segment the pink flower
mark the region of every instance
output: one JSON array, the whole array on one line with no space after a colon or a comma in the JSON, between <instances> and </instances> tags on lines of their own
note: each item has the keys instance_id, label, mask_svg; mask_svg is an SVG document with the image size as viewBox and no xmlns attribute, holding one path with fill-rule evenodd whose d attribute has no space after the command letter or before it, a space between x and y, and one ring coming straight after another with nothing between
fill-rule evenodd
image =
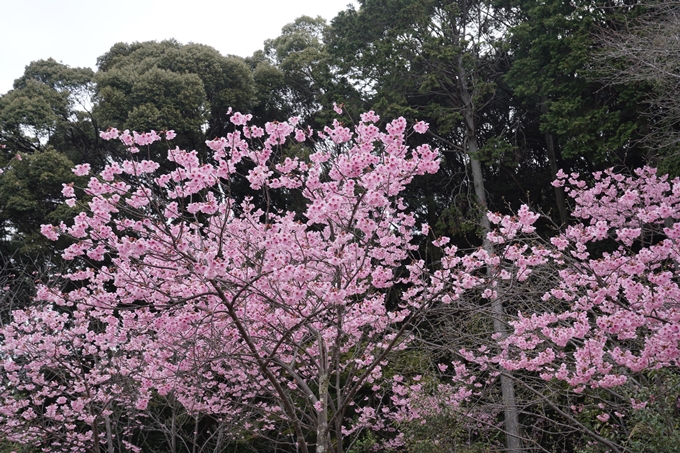
<instances>
[{"instance_id":1,"label":"pink flower","mask_svg":"<svg viewBox=\"0 0 680 453\"><path fill-rule=\"evenodd\" d=\"M427 123L423 121L420 121L414 125L414 131L420 134L423 134L427 131L429 127L429 123Z\"/></svg>"},{"instance_id":2,"label":"pink flower","mask_svg":"<svg viewBox=\"0 0 680 453\"><path fill-rule=\"evenodd\" d=\"M109 140L114 139L119 137L119 131L115 128L110 128L106 131L100 131L100 137L105 140Z\"/></svg>"},{"instance_id":3,"label":"pink flower","mask_svg":"<svg viewBox=\"0 0 680 453\"><path fill-rule=\"evenodd\" d=\"M52 225L43 224L42 226L41 224L41 232L44 236L53 241L54 241L58 240L59 236L54 226Z\"/></svg>"},{"instance_id":4,"label":"pink flower","mask_svg":"<svg viewBox=\"0 0 680 453\"><path fill-rule=\"evenodd\" d=\"M371 111L363 113L360 116L361 122L366 123L372 123L376 122L380 120L380 116L378 116L375 112L371 110Z\"/></svg>"},{"instance_id":5,"label":"pink flower","mask_svg":"<svg viewBox=\"0 0 680 453\"><path fill-rule=\"evenodd\" d=\"M253 126L249 128L250 133L253 138L258 138L263 136L265 131L261 128L256 126Z\"/></svg>"},{"instance_id":6,"label":"pink flower","mask_svg":"<svg viewBox=\"0 0 680 453\"><path fill-rule=\"evenodd\" d=\"M15 157L18 161L22 161L22 157L18 152L15 156Z\"/></svg>"},{"instance_id":7,"label":"pink flower","mask_svg":"<svg viewBox=\"0 0 680 453\"><path fill-rule=\"evenodd\" d=\"M134 144L134 140L132 136L132 134L131 136L128 129L124 130L123 134L119 136L119 138L124 144L128 146L132 146Z\"/></svg>"},{"instance_id":8,"label":"pink flower","mask_svg":"<svg viewBox=\"0 0 680 453\"><path fill-rule=\"evenodd\" d=\"M174 130L169 130L165 133L167 141L168 140L171 140L175 138L176 136L176 134Z\"/></svg>"},{"instance_id":9,"label":"pink flower","mask_svg":"<svg viewBox=\"0 0 680 453\"><path fill-rule=\"evenodd\" d=\"M343 112L342 107L344 106L343 104L339 105L338 105L334 102L333 104L333 108L336 113L338 114L342 114Z\"/></svg>"},{"instance_id":10,"label":"pink flower","mask_svg":"<svg viewBox=\"0 0 680 453\"><path fill-rule=\"evenodd\" d=\"M82 164L76 165L74 169L72 169L73 173L77 175L78 176L84 176L90 173L90 168L91 168L89 163L84 163L86 164Z\"/></svg>"},{"instance_id":11,"label":"pink flower","mask_svg":"<svg viewBox=\"0 0 680 453\"><path fill-rule=\"evenodd\" d=\"M239 112L235 112L231 117L230 120L234 125L238 126L242 126L246 125L248 121L252 120L252 115L250 114L244 115Z\"/></svg>"},{"instance_id":12,"label":"pink flower","mask_svg":"<svg viewBox=\"0 0 680 453\"><path fill-rule=\"evenodd\" d=\"M62 191L62 195L66 197L74 197L75 195L74 190L73 183L67 184L62 183L63 188Z\"/></svg>"},{"instance_id":13,"label":"pink flower","mask_svg":"<svg viewBox=\"0 0 680 453\"><path fill-rule=\"evenodd\" d=\"M641 401L639 402L631 398L631 405L633 408L634 409L638 410L643 409L647 406L647 402L645 401Z\"/></svg>"},{"instance_id":14,"label":"pink flower","mask_svg":"<svg viewBox=\"0 0 680 453\"><path fill-rule=\"evenodd\" d=\"M406 128L407 124L405 118L399 117L386 126L387 131L390 135L395 136L399 136L403 134Z\"/></svg>"},{"instance_id":15,"label":"pink flower","mask_svg":"<svg viewBox=\"0 0 680 453\"><path fill-rule=\"evenodd\" d=\"M302 142L305 141L306 137L304 131L303 131L300 129L296 129L295 134L295 138L298 142Z\"/></svg>"},{"instance_id":16,"label":"pink flower","mask_svg":"<svg viewBox=\"0 0 680 453\"><path fill-rule=\"evenodd\" d=\"M149 400L147 399L149 398L141 398L135 402L135 407L138 410L144 410L147 408Z\"/></svg>"},{"instance_id":17,"label":"pink flower","mask_svg":"<svg viewBox=\"0 0 680 453\"><path fill-rule=\"evenodd\" d=\"M138 133L135 131L133 131L133 139L136 144L142 146L151 144L161 139L161 137L153 130L149 131L151 132L145 133Z\"/></svg>"}]
</instances>

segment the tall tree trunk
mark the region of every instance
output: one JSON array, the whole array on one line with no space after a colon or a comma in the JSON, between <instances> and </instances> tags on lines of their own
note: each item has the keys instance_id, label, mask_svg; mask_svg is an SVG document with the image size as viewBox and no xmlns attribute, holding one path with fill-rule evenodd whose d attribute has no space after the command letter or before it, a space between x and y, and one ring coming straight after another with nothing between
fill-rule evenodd
<instances>
[{"instance_id":1,"label":"tall tree trunk","mask_svg":"<svg viewBox=\"0 0 680 453\"><path fill-rule=\"evenodd\" d=\"M332 354L332 358L334 361L335 378L336 400L336 410L341 411L344 404L342 391L340 391L341 387L341 375L340 370L342 369L340 361L341 351L341 336L340 332L343 332L343 314L345 309L343 305L338 305L337 310L337 334L335 339L335 343ZM336 444L335 453L343 453L343 432L342 427L343 417L337 412L335 413L335 430Z\"/></svg>"},{"instance_id":2,"label":"tall tree trunk","mask_svg":"<svg viewBox=\"0 0 680 453\"><path fill-rule=\"evenodd\" d=\"M109 415L104 415L105 419L106 435L107 441L108 453L114 453L114 447L113 440L111 423Z\"/></svg>"},{"instance_id":3,"label":"tall tree trunk","mask_svg":"<svg viewBox=\"0 0 680 453\"><path fill-rule=\"evenodd\" d=\"M97 419L95 418L91 426L92 426L93 440L94 440L93 445L93 452L96 453L100 453L100 446L99 431L97 423Z\"/></svg>"},{"instance_id":4,"label":"tall tree trunk","mask_svg":"<svg viewBox=\"0 0 680 453\"><path fill-rule=\"evenodd\" d=\"M317 409L317 420L316 453L332 453L332 445L330 439L328 420L329 392L330 382L330 375L329 371L330 367L328 351L321 332L317 330L316 334L320 356L318 360L319 366L319 381L318 398L319 406Z\"/></svg>"},{"instance_id":5,"label":"tall tree trunk","mask_svg":"<svg viewBox=\"0 0 680 453\"><path fill-rule=\"evenodd\" d=\"M330 444L330 437L328 434L328 401L329 377L327 369L322 369L319 378L319 399L320 407L317 411L317 428L316 453L329 453L333 450Z\"/></svg>"},{"instance_id":6,"label":"tall tree trunk","mask_svg":"<svg viewBox=\"0 0 680 453\"><path fill-rule=\"evenodd\" d=\"M195 424L194 422L193 442L192 449L192 453L196 453L197 452L198 444L197 446L198 438L198 416L194 417Z\"/></svg>"},{"instance_id":7,"label":"tall tree trunk","mask_svg":"<svg viewBox=\"0 0 680 453\"><path fill-rule=\"evenodd\" d=\"M224 436L224 425L220 425L218 429L218 434L213 452L214 453L219 453L223 451L222 445Z\"/></svg>"},{"instance_id":8,"label":"tall tree trunk","mask_svg":"<svg viewBox=\"0 0 680 453\"><path fill-rule=\"evenodd\" d=\"M479 148L476 135L475 119L472 111L464 111L463 116L466 124L467 134L467 153L470 160L473 182L477 204L482 212L480 221L482 228L484 250L491 256L494 252L493 244L488 240L487 235L490 231L490 224L487 214L487 206L485 188L481 163L478 157ZM512 378L506 373L500 375L500 379L504 412L507 452L518 453L522 451L522 447L519 428L518 412L515 397L514 384ZM502 337L507 336L506 318L501 297L492 299L491 311L492 309L494 332ZM486 271L492 272L491 268Z\"/></svg>"},{"instance_id":9,"label":"tall tree trunk","mask_svg":"<svg viewBox=\"0 0 680 453\"><path fill-rule=\"evenodd\" d=\"M558 164L557 163L557 156L554 139L553 135L548 131L544 133L551 171L551 175L553 180L557 179ZM562 228L567 225L567 214L564 190L563 187L554 187L558 211ZM541 110L543 114L548 113L547 100L544 96L541 100Z\"/></svg>"}]
</instances>

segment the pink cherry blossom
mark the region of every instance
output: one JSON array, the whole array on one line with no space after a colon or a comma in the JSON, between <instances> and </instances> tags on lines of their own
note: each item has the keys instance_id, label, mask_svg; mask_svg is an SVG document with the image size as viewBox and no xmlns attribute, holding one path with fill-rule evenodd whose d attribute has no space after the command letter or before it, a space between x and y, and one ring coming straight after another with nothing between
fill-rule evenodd
<instances>
[{"instance_id":1,"label":"pink cherry blossom","mask_svg":"<svg viewBox=\"0 0 680 453\"><path fill-rule=\"evenodd\" d=\"M82 164L76 165L72 172L76 174L76 176L84 176L90 173L90 168L91 168L89 163L84 163L86 164Z\"/></svg>"},{"instance_id":2,"label":"pink cherry blossom","mask_svg":"<svg viewBox=\"0 0 680 453\"><path fill-rule=\"evenodd\" d=\"M423 121L420 121L414 125L413 128L417 133L422 134L426 133L429 127L429 123L427 123Z\"/></svg>"},{"instance_id":3,"label":"pink cherry blossom","mask_svg":"<svg viewBox=\"0 0 680 453\"><path fill-rule=\"evenodd\" d=\"M235 427L224 435L237 442L243 430L262 436L278 435L279 422L290 427L299 451L309 451L305 432L325 432L313 442L327 446L359 438L364 428L393 433L384 444L398 449L405 441L393 428L406 421L422 421L445 410L471 410L468 403L485 399L501 373L523 373L534 376L536 382L558 380L582 396L572 412L582 413L590 391L630 385L636 372L680 365L680 292L675 264L680 261L680 183L645 167L626 177L608 169L587 182L577 174L558 173L557 182L573 200L574 220L567 229L546 240L534 228L540 216L524 204L514 213L488 213L494 228L486 238L494 246L463 251L419 221L402 195L415 177L437 172L441 155L426 143L412 148L406 138L407 120L399 117L380 129L378 116L369 111L353 129L336 120L318 135L327 141L303 158L285 155L293 138L300 143L315 135L298 129L299 119L248 127L251 116L237 112L229 117L236 130L206 143L212 152L206 157L177 147L167 151L168 166L130 154L125 161L109 164L86 184L82 211L69 223L41 226L41 233L54 242L65 234L72 241L61 256L78 264L66 277L73 284L37 290L39 304L16 312L1 330L0 362L9 383L0 390L0 432L4 439L47 449L58 439L67 451L84 451L106 441L106 429L123 426L118 450L139 448L133 442L158 404L168 403L188 417L203 415ZM440 377L434 393L432 375L403 373L385 378L394 352L412 346L420 319L437 319L438 310L476 313L498 300L512 300L521 310L509 321L508 332L486 337L487 343L450 347L445 363L433 363L431 372ZM160 141L159 133L107 130L101 137L119 140L131 150ZM421 240L442 259L434 264L419 256ZM488 427L497 423L497 411L473 412ZM602 423L612 423L613 407L603 404L596 417ZM74 186L65 184L62 193L71 207L76 205ZM73 169L78 177L90 174L89 164ZM420 121L412 129L425 134L428 125ZM630 400L631 407L641 409L646 402ZM244 182L235 194L235 177Z\"/></svg>"},{"instance_id":4,"label":"pink cherry blossom","mask_svg":"<svg viewBox=\"0 0 680 453\"><path fill-rule=\"evenodd\" d=\"M371 111L363 113L360 116L361 122L366 123L373 123L377 122L381 119L380 118L375 112L371 110Z\"/></svg>"},{"instance_id":5,"label":"pink cherry blossom","mask_svg":"<svg viewBox=\"0 0 680 453\"><path fill-rule=\"evenodd\" d=\"M74 197L75 195L73 184L65 184L65 183L61 185L63 186L62 193L65 197Z\"/></svg>"},{"instance_id":6,"label":"pink cherry blossom","mask_svg":"<svg viewBox=\"0 0 680 453\"><path fill-rule=\"evenodd\" d=\"M239 112L235 112L232 116L231 114L230 120L234 125L239 126L243 126L247 124L252 118L252 115L248 114L244 115Z\"/></svg>"},{"instance_id":7,"label":"pink cherry blossom","mask_svg":"<svg viewBox=\"0 0 680 453\"><path fill-rule=\"evenodd\" d=\"M40 373L58 369L57 363L73 363L73 370L87 369L87 373L65 373L62 393L49 393L55 403L43 412L37 399L23 408L10 408L16 401L9 386L0 397L0 412L21 421L0 428L6 437L19 442L37 437L21 437L28 427L40 427L41 435L68 439L69 445L92 445L94 431L105 432L104 417L123 412L135 420L153 407L151 398L170 398L188 412L226 420L244 429L274 431L276 420L300 427L301 419L332 420L334 410L349 422L322 442L341 442L342 436L359 436L362 429L384 427L392 408L379 412L363 402L360 391L364 386L382 391L380 382L390 351L408 346L404 321L437 301L437 293L420 263L411 264L417 222L399 196L415 176L438 171L438 151L424 145L411 149L406 143L404 118L390 123L387 133L368 123L352 129L336 121L325 132L339 147L338 152L318 151L305 158L280 159L274 149L313 134L295 128L299 120L267 123L264 129L246 125L251 116L235 113L230 117L237 130L224 137L206 142L215 160L200 161L197 151L169 150L167 156L174 169L163 172L158 162L133 158L107 165L99 176L91 178L85 189L88 210L77 215L69 226L44 225L40 230L52 241L67 233L74 241L61 256L99 265L96 269L85 267L64 276L82 284L69 290L41 289L38 294L46 302L45 311L19 314L3 336L14 357L30 349L26 361L36 373L23 373L11 360L2 363L23 388L41 388ZM251 166L245 175L253 194L294 191L306 206L301 212L259 209L249 196L233 195L227 181L244 160ZM156 143L159 134L126 131L117 137L128 148ZM406 394L423 391L418 376L402 386L393 386L395 407L404 408ZM45 331L45 347L29 349L38 337L24 334L28 317L38 320L29 324ZM391 309L386 299L397 284L406 291ZM353 404L338 408L329 402L337 391ZM74 362L79 356L99 365L85 368ZM76 356L66 347L51 348L49 344L72 345L84 355ZM76 311L50 311L50 306L79 307ZM64 186L64 195L75 203L73 187ZM299 449L307 450L307 440L296 433ZM331 389L329 383L342 375L342 387ZM82 164L73 171L81 177L90 171ZM471 287L478 280L471 278L459 286ZM373 113L363 118L378 121Z\"/></svg>"}]
</instances>

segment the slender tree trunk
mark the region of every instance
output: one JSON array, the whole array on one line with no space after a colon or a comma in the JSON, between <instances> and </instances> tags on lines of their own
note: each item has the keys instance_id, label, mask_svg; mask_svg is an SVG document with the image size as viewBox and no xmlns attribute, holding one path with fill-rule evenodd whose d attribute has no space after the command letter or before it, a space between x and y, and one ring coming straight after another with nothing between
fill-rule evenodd
<instances>
[{"instance_id":1,"label":"slender tree trunk","mask_svg":"<svg viewBox=\"0 0 680 453\"><path fill-rule=\"evenodd\" d=\"M547 131L544 133L551 171L551 175L553 180L557 179L558 166L557 161L557 156L553 134ZM564 191L563 187L554 187L556 200L562 228L567 225L567 211ZM544 96L541 101L541 110L544 115L548 112L547 103L546 105L547 100Z\"/></svg>"},{"instance_id":2,"label":"slender tree trunk","mask_svg":"<svg viewBox=\"0 0 680 453\"><path fill-rule=\"evenodd\" d=\"M324 340L320 331L316 333L320 355L319 360L319 381L318 398L319 406L317 409L317 426L316 453L332 453L332 446L330 440L328 420L328 416L330 377L329 371L330 367L328 351L326 348Z\"/></svg>"},{"instance_id":3,"label":"slender tree trunk","mask_svg":"<svg viewBox=\"0 0 680 453\"><path fill-rule=\"evenodd\" d=\"M98 426L97 424L97 420L95 417L95 419L92 423L93 441L94 439L93 445L93 449L94 453L100 453L99 432Z\"/></svg>"},{"instance_id":4,"label":"slender tree trunk","mask_svg":"<svg viewBox=\"0 0 680 453\"><path fill-rule=\"evenodd\" d=\"M490 255L494 253L494 247L488 239L487 234L490 230L490 223L486 214L487 210L486 196L481 162L478 157L479 146L477 141L474 117L472 111L467 111L462 114L466 123L468 144L467 151L470 162L476 199L478 206L482 212L480 221L482 228L484 250ZM500 379L504 412L507 452L517 453L522 451L521 439L519 433L519 422L513 381L511 377L505 374L501 374ZM501 298L498 297L492 300L491 311L492 309L494 332L503 337L507 336L506 318ZM489 268L486 272L493 272Z\"/></svg>"},{"instance_id":5,"label":"slender tree trunk","mask_svg":"<svg viewBox=\"0 0 680 453\"><path fill-rule=\"evenodd\" d=\"M341 390L341 375L340 371L342 368L340 364L341 348L341 342L340 337L343 330L343 314L345 309L343 305L338 305L337 310L337 332L332 357L334 361L336 398L336 411L341 411L344 403L343 398L343 393ZM335 426L336 446L335 453L343 453L343 435L342 426L343 418L340 414L336 412L335 417Z\"/></svg>"},{"instance_id":6,"label":"slender tree trunk","mask_svg":"<svg viewBox=\"0 0 680 453\"><path fill-rule=\"evenodd\" d=\"M111 425L110 418L108 415L104 415L105 419L106 435L107 439L108 453L114 453L114 446L112 436L112 430Z\"/></svg>"},{"instance_id":7,"label":"slender tree trunk","mask_svg":"<svg viewBox=\"0 0 680 453\"><path fill-rule=\"evenodd\" d=\"M329 453L333 450L330 444L330 436L328 436L328 400L329 378L328 371L325 369L320 371L319 382L319 394L320 410L317 411L317 438L316 453Z\"/></svg>"},{"instance_id":8,"label":"slender tree trunk","mask_svg":"<svg viewBox=\"0 0 680 453\"><path fill-rule=\"evenodd\" d=\"M219 453L223 450L221 449L224 435L224 426L220 425L218 429L219 430L218 435L216 441L215 447L213 451L215 453Z\"/></svg>"},{"instance_id":9,"label":"slender tree trunk","mask_svg":"<svg viewBox=\"0 0 680 453\"><path fill-rule=\"evenodd\" d=\"M197 448L198 428L198 416L195 416L195 423L194 427L193 440L192 453L196 453Z\"/></svg>"}]
</instances>

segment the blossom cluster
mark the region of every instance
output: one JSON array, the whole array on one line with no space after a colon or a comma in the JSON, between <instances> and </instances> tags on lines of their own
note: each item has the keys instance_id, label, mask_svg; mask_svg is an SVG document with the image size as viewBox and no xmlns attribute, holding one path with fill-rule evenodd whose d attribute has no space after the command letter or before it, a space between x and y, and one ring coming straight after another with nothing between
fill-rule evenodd
<instances>
[{"instance_id":1,"label":"blossom cluster","mask_svg":"<svg viewBox=\"0 0 680 453\"><path fill-rule=\"evenodd\" d=\"M283 146L313 137L313 131L300 129L299 118L265 124L264 129L250 124L251 115L231 113L234 132L205 143L212 153L206 158L176 147L167 151L167 166L135 157L139 146L159 146L163 133L108 130L100 134L106 140L119 140L130 152L128 160L109 163L95 176L87 163L75 167L74 174L91 178L83 191L88 197L86 208L68 225L42 225L41 232L52 241L64 234L77 240L62 253L64 259L85 263L66 276L76 289L62 292L53 288L41 288L38 297L45 305L14 315L14 322L0 331L4 339L0 363L14 384L0 390L0 431L10 440L45 447L58 438L65 451L82 451L106 439L105 432L123 423L140 430L152 396L171 397L189 414L204 414L257 430L276 429L273 419L295 424L308 417L330 419L362 412L359 389L380 379L388 352L408 344L400 329L405 319L435 300L434 292L415 290L388 309L387 298L394 285L422 287L428 284L417 263L410 274L396 271L412 259L415 219L400 195L415 176L438 171L439 153L425 144L412 150L406 143L407 123L402 117L388 124L384 132L372 123L379 118L371 112L352 130L337 121L323 130L327 143L308 158L281 157ZM260 204L246 194L233 192L235 180L247 181L252 194L295 191L306 207L299 212ZM330 376L348 381L344 387L333 389L356 406L331 407ZM62 193L70 205L76 205L74 185L64 185ZM115 419L116 414L140 414L124 419Z\"/></svg>"},{"instance_id":2,"label":"blossom cluster","mask_svg":"<svg viewBox=\"0 0 680 453\"><path fill-rule=\"evenodd\" d=\"M478 369L496 366L511 372L533 372L546 380L563 380L579 393L587 389L608 388L627 384L630 374L646 370L678 365L680 361L680 289L677 264L680 260L680 225L680 180L657 175L655 168L643 167L628 177L610 170L593 174L591 185L577 174L559 173L554 185L564 187L575 203L573 214L578 221L566 227L563 232L546 240L536 235L534 224L540 216L523 205L514 216L488 213L489 221L497 227L488 234L488 240L496 246L494 257L478 251L463 257L453 255L454 249L445 247L442 264L456 272L487 269L483 275L467 276L467 286L478 291L486 299L521 300L524 285L534 291L540 281L542 296L534 311L521 312L511 321L509 335L496 337L496 347L483 351L458 351L467 363ZM452 293L442 300L447 303L463 296L454 285ZM442 278L442 285L457 280L446 272Z\"/></svg>"}]
</instances>

